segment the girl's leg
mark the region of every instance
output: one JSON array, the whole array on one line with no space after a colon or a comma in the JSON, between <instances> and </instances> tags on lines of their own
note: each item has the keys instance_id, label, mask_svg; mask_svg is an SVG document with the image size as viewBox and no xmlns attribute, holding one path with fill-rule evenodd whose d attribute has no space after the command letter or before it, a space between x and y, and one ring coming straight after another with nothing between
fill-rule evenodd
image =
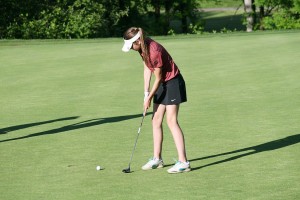
<instances>
[{"instance_id":1,"label":"girl's leg","mask_svg":"<svg viewBox=\"0 0 300 200\"><path fill-rule=\"evenodd\" d=\"M167 123L170 130L173 136L174 141L177 149L178 155L178 160L181 162L187 162L186 151L185 146L185 142L183 133L178 123L177 116L178 118L179 105L167 105L166 107L167 119Z\"/></svg>"},{"instance_id":2,"label":"girl's leg","mask_svg":"<svg viewBox=\"0 0 300 200\"><path fill-rule=\"evenodd\" d=\"M166 106L161 104L154 104L153 107L152 128L153 126L153 154L154 158L158 158L161 159L162 155L161 157L163 138L163 131L162 124L164 116L166 110Z\"/></svg>"}]
</instances>

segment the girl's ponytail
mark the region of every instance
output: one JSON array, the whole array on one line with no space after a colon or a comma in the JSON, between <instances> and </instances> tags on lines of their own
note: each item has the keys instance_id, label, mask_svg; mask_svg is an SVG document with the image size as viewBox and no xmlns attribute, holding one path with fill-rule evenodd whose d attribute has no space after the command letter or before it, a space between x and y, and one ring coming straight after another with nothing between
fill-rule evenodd
<instances>
[{"instance_id":1,"label":"girl's ponytail","mask_svg":"<svg viewBox=\"0 0 300 200\"><path fill-rule=\"evenodd\" d=\"M140 37L141 43L141 47L143 55L144 61L147 64L145 65L150 64L151 66L149 55L149 51L148 47L145 42L146 37L147 37L143 29L142 28L138 28L139 31L141 36Z\"/></svg>"}]
</instances>

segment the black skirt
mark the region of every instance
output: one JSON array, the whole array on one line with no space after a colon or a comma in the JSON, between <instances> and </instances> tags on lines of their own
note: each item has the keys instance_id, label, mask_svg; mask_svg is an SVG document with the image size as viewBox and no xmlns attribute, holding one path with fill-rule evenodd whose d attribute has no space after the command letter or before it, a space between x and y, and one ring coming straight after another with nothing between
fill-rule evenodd
<instances>
[{"instance_id":1,"label":"black skirt","mask_svg":"<svg viewBox=\"0 0 300 200\"><path fill-rule=\"evenodd\" d=\"M170 80L166 82L161 83L153 99L153 103L157 104L170 105L176 105L187 101L187 97L186 92L185 82L181 74L178 74L177 76Z\"/></svg>"}]
</instances>

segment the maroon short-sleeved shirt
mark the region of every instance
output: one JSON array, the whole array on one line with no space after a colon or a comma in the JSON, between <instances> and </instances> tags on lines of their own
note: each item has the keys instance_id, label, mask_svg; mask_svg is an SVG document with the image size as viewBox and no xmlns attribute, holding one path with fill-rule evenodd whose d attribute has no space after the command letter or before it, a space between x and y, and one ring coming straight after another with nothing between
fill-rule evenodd
<instances>
[{"instance_id":1,"label":"maroon short-sleeved shirt","mask_svg":"<svg viewBox=\"0 0 300 200\"><path fill-rule=\"evenodd\" d=\"M172 58L165 48L160 44L153 40L149 38L148 37L145 41L146 45L148 46L150 59L148 63L146 63L147 67L153 72L155 67L156 68L162 68L162 81L165 82L173 78L179 74L180 74L180 72L177 66L174 62ZM140 54L143 59L143 55L140 51Z\"/></svg>"}]
</instances>

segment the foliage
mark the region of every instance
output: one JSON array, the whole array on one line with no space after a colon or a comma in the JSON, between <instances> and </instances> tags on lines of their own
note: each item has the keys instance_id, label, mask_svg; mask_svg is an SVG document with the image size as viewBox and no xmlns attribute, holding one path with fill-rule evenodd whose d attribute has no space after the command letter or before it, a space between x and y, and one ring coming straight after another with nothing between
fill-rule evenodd
<instances>
[{"instance_id":1,"label":"foliage","mask_svg":"<svg viewBox=\"0 0 300 200\"><path fill-rule=\"evenodd\" d=\"M100 37L109 36L109 31L111 27L117 23L121 17L127 14L127 10L122 10L115 13L113 9L107 10L102 3L91 0L76 0L69 6L70 2L66 1L61 2L58 0L58 4L52 7L51 9L43 10L37 18L38 19L32 18L27 14L20 14L19 19L13 23L8 28L8 37L13 38L23 38L27 39L38 38L77 38Z\"/></svg>"},{"instance_id":2,"label":"foliage","mask_svg":"<svg viewBox=\"0 0 300 200\"><path fill-rule=\"evenodd\" d=\"M197 13L195 10L198 6L197 0L176 0L172 1L144 0L121 0L117 1L111 0L58 0L49 2L45 0L40 1L34 0L30 0L26 3L13 0L11 2L0 5L2 13L2 21L0 21L0 37L5 38L23 38L27 39L36 38L90 38L101 37L120 36L123 31L131 26L139 26L152 31L149 33L153 35L162 34L166 34L170 28L170 21L176 19L180 20L183 32L188 33L188 23L195 23L195 19L198 18ZM16 11L13 16L9 14L11 10ZM5 18L6 15L11 17Z\"/></svg>"},{"instance_id":3,"label":"foliage","mask_svg":"<svg viewBox=\"0 0 300 200\"><path fill-rule=\"evenodd\" d=\"M204 32L204 28L203 25L199 24L194 24L190 23L189 28L188 26L189 33L194 34L202 34Z\"/></svg>"},{"instance_id":4,"label":"foliage","mask_svg":"<svg viewBox=\"0 0 300 200\"><path fill-rule=\"evenodd\" d=\"M300 27L300 20L298 16L298 18L286 10L283 10L283 9L279 11L270 16L264 18L262 24L265 29L271 29L269 30L278 29L299 29Z\"/></svg>"},{"instance_id":5,"label":"foliage","mask_svg":"<svg viewBox=\"0 0 300 200\"><path fill-rule=\"evenodd\" d=\"M300 27L300 0L256 0L255 3L259 8L260 6L260 22L256 25L261 28L266 29L296 29Z\"/></svg>"},{"instance_id":6,"label":"foliage","mask_svg":"<svg viewBox=\"0 0 300 200\"><path fill-rule=\"evenodd\" d=\"M171 28L168 32L168 35L175 36L176 34L174 30L172 29Z\"/></svg>"},{"instance_id":7,"label":"foliage","mask_svg":"<svg viewBox=\"0 0 300 200\"><path fill-rule=\"evenodd\" d=\"M158 0L51 0L28 0L24 1L16 0L12 0L8 1L0 0L0 38L21 38L25 39L44 38L86 38L109 37L120 37L124 31L129 27L134 26L142 27L147 30L150 35L162 35L182 33L197 34L202 34L204 26L202 16L200 16L198 10L202 5L229 6L235 5L243 0L232 0L224 2L220 0L168 0L164 1ZM299 27L300 0L253 0L255 7L261 9L260 19L253 22L258 24L256 27L267 29L286 29ZM258 17L254 11L254 18Z\"/></svg>"}]
</instances>

